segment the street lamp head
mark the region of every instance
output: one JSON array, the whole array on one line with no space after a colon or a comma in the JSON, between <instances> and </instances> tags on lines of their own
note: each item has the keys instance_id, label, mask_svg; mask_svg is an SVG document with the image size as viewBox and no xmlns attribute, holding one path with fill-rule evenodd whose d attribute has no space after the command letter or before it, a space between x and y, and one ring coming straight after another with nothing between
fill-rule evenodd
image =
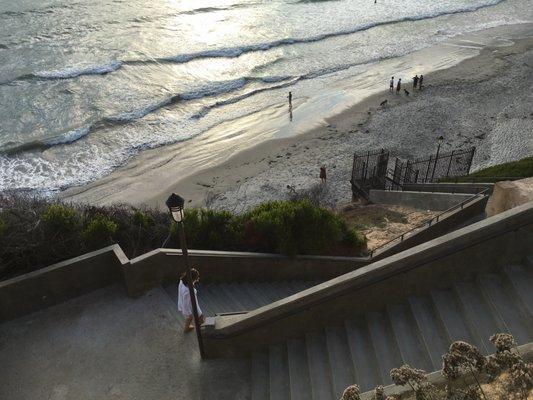
<instances>
[{"instance_id":1,"label":"street lamp head","mask_svg":"<svg viewBox=\"0 0 533 400\"><path fill-rule=\"evenodd\" d=\"M182 222L183 218L183 212L185 201L182 197L174 193L172 193L166 201L167 208L168 207L172 217L175 222Z\"/></svg>"}]
</instances>

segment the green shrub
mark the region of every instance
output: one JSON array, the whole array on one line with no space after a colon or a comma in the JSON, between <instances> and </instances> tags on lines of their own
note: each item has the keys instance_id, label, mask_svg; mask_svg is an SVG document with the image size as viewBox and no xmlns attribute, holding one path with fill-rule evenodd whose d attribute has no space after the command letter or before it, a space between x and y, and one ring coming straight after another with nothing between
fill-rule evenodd
<instances>
[{"instance_id":1,"label":"green shrub","mask_svg":"<svg viewBox=\"0 0 533 400\"><path fill-rule=\"evenodd\" d=\"M5 221L1 218L0 219L0 239L3 236L7 229L7 225Z\"/></svg>"},{"instance_id":2,"label":"green shrub","mask_svg":"<svg viewBox=\"0 0 533 400\"><path fill-rule=\"evenodd\" d=\"M204 209L186 209L184 217L184 224L187 242L189 248L193 248L215 250L234 250L239 245L240 239L240 232L238 218L226 211L219 211ZM171 224L171 234L173 238L178 239L177 224Z\"/></svg>"},{"instance_id":3,"label":"green shrub","mask_svg":"<svg viewBox=\"0 0 533 400\"><path fill-rule=\"evenodd\" d=\"M135 210L133 216L133 221L135 225L139 226L144 229L148 229L152 226L153 226L155 222L152 216L146 212L140 211L142 210Z\"/></svg>"},{"instance_id":4,"label":"green shrub","mask_svg":"<svg viewBox=\"0 0 533 400\"><path fill-rule=\"evenodd\" d=\"M275 201L262 204L243 216L244 222L244 239L247 246L258 251L282 253L291 255L300 254L327 254L335 245L346 241L346 244L350 244L350 240L356 243L361 242L359 238L348 232L348 228L342 219L330 211L314 206L308 199L291 202L283 201Z\"/></svg>"},{"instance_id":5,"label":"green shrub","mask_svg":"<svg viewBox=\"0 0 533 400\"><path fill-rule=\"evenodd\" d=\"M42 220L46 227L55 232L68 233L74 232L79 226L79 218L75 209L61 204L53 204L48 206L42 215Z\"/></svg>"},{"instance_id":6,"label":"green shrub","mask_svg":"<svg viewBox=\"0 0 533 400\"><path fill-rule=\"evenodd\" d=\"M497 178L513 177L517 178L524 177L529 177L533 176L533 157L528 157L520 160L497 165L483 169L462 177L452 178L448 178L441 180L444 182L468 182L472 181L483 182L495 182L501 180Z\"/></svg>"},{"instance_id":7,"label":"green shrub","mask_svg":"<svg viewBox=\"0 0 533 400\"><path fill-rule=\"evenodd\" d=\"M105 246L111 243L118 229L118 224L109 218L102 214L96 214L89 222L82 233L82 237L86 245L90 247L95 247L99 245Z\"/></svg>"},{"instance_id":8,"label":"green shrub","mask_svg":"<svg viewBox=\"0 0 533 400\"><path fill-rule=\"evenodd\" d=\"M358 253L366 247L367 240L364 235L358 232L351 228L346 227L344 231L343 239L342 240L342 244L353 247L355 250L356 248Z\"/></svg>"}]
</instances>

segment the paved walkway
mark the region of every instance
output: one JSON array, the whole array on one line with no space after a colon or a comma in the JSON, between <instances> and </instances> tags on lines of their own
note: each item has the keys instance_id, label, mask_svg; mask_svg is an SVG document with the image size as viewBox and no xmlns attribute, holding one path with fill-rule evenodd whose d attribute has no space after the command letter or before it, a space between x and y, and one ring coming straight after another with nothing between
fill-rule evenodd
<instances>
[{"instance_id":1,"label":"paved walkway","mask_svg":"<svg viewBox=\"0 0 533 400\"><path fill-rule=\"evenodd\" d=\"M241 360L216 360L200 361L194 333L186 335L181 333L181 320L173 302L162 288L156 288L141 298L129 299L121 287L111 286L67 302L0 325L0 399L19 400L34 400L137 399L141 400L192 399L247 399L249 395L249 362Z\"/></svg>"}]
</instances>

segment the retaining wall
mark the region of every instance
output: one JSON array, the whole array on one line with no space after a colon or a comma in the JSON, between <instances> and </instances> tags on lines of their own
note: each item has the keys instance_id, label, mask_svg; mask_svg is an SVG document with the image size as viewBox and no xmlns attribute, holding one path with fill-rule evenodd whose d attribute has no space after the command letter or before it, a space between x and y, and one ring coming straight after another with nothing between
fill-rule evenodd
<instances>
[{"instance_id":1,"label":"retaining wall","mask_svg":"<svg viewBox=\"0 0 533 400\"><path fill-rule=\"evenodd\" d=\"M493 183L412 183L410 184L408 183L403 185L403 190L406 191L437 192L452 193L467 193L474 194L478 193L483 190L489 189L488 195L492 193Z\"/></svg>"},{"instance_id":2,"label":"retaining wall","mask_svg":"<svg viewBox=\"0 0 533 400\"><path fill-rule=\"evenodd\" d=\"M399 205L411 207L418 209L425 210L444 211L472 197L472 194L452 193L424 192L410 191L398 191L376 190L370 190L370 201L374 203L380 204Z\"/></svg>"},{"instance_id":3,"label":"retaining wall","mask_svg":"<svg viewBox=\"0 0 533 400\"><path fill-rule=\"evenodd\" d=\"M122 280L122 266L129 261L118 244L107 247L39 270L0 282L0 322L10 319L44 308Z\"/></svg>"}]
</instances>

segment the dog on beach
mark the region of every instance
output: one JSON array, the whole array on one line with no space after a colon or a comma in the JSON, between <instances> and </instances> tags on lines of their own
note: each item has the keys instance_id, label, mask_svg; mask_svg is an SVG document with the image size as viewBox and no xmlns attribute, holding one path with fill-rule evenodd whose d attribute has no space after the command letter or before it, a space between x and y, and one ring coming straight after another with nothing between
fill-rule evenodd
<instances>
[{"instance_id":1,"label":"dog on beach","mask_svg":"<svg viewBox=\"0 0 533 400\"><path fill-rule=\"evenodd\" d=\"M387 99L383 101L379 104L381 105L379 106L384 107L387 105L388 101Z\"/></svg>"},{"instance_id":2,"label":"dog on beach","mask_svg":"<svg viewBox=\"0 0 533 400\"><path fill-rule=\"evenodd\" d=\"M404 91L407 97L408 96L410 95L410 92L405 89L404 90Z\"/></svg>"}]
</instances>

